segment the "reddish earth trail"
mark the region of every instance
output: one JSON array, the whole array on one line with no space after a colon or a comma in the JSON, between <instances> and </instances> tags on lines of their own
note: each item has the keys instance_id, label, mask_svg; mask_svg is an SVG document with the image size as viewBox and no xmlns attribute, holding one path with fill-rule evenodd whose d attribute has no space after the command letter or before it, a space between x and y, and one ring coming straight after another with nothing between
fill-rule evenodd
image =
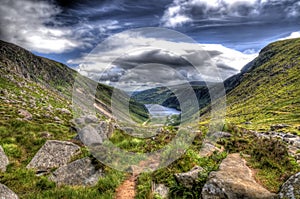
<instances>
[{"instance_id":1,"label":"reddish earth trail","mask_svg":"<svg viewBox=\"0 0 300 199\"><path fill-rule=\"evenodd\" d=\"M116 194L115 199L134 199L136 194L136 193L135 189L137 176L136 175L132 175L119 186L116 190Z\"/></svg>"}]
</instances>

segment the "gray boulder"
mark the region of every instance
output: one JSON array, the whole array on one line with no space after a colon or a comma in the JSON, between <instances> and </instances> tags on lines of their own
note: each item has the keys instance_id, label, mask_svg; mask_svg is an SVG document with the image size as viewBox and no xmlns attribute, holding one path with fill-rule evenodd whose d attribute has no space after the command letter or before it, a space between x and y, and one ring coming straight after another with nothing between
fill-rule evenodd
<instances>
[{"instance_id":1,"label":"gray boulder","mask_svg":"<svg viewBox=\"0 0 300 199\"><path fill-rule=\"evenodd\" d=\"M18 109L18 114L24 118L26 120L31 120L32 118L32 114L26 110L22 109L20 109L19 111Z\"/></svg>"},{"instance_id":2,"label":"gray boulder","mask_svg":"<svg viewBox=\"0 0 300 199\"><path fill-rule=\"evenodd\" d=\"M93 126L89 125L87 126L86 126L78 132L78 135L80 140L85 146L89 146L98 144L102 144L103 140L103 138Z\"/></svg>"},{"instance_id":3,"label":"gray boulder","mask_svg":"<svg viewBox=\"0 0 300 199\"><path fill-rule=\"evenodd\" d=\"M300 198L300 172L292 176L283 184L279 193L279 197L283 199L295 199Z\"/></svg>"},{"instance_id":4,"label":"gray boulder","mask_svg":"<svg viewBox=\"0 0 300 199\"><path fill-rule=\"evenodd\" d=\"M59 168L49 177L49 179L57 183L57 185L61 186L62 185L81 186L85 186L89 185L91 186L96 185L96 184L101 176L103 176L102 170L96 170L95 166L94 166L89 158L84 158L75 161Z\"/></svg>"},{"instance_id":5,"label":"gray boulder","mask_svg":"<svg viewBox=\"0 0 300 199\"><path fill-rule=\"evenodd\" d=\"M19 197L11 190L6 186L0 183L0 198L3 199L18 199Z\"/></svg>"},{"instance_id":6,"label":"gray boulder","mask_svg":"<svg viewBox=\"0 0 300 199\"><path fill-rule=\"evenodd\" d=\"M219 199L223 198L238 199L269 199L276 198L276 195L271 193L255 181L254 177L252 175L252 171L246 165L246 161L241 158L239 154L229 154L227 158L223 160L218 171L210 173L208 180L204 186L201 194L203 199Z\"/></svg>"},{"instance_id":7,"label":"gray boulder","mask_svg":"<svg viewBox=\"0 0 300 199\"><path fill-rule=\"evenodd\" d=\"M3 148L0 146L0 171L4 172L6 171L6 167L9 163L9 161L5 153L4 152Z\"/></svg>"},{"instance_id":8,"label":"gray boulder","mask_svg":"<svg viewBox=\"0 0 300 199\"><path fill-rule=\"evenodd\" d=\"M35 169L38 173L47 172L53 168L56 168L65 165L70 161L73 156L79 154L80 152L80 147L70 142L53 140L48 140L45 144L37 153L33 158L26 168L31 169Z\"/></svg>"},{"instance_id":9,"label":"gray boulder","mask_svg":"<svg viewBox=\"0 0 300 199\"><path fill-rule=\"evenodd\" d=\"M169 188L163 184L159 184L153 183L152 187L153 193L154 195L158 195L160 198L167 199L169 194Z\"/></svg>"},{"instance_id":10,"label":"gray boulder","mask_svg":"<svg viewBox=\"0 0 300 199\"><path fill-rule=\"evenodd\" d=\"M203 172L203 168L198 166L194 166L189 172L175 174L175 177L177 181L178 182L184 186L184 187L188 188L192 188L198 178L200 173Z\"/></svg>"}]
</instances>

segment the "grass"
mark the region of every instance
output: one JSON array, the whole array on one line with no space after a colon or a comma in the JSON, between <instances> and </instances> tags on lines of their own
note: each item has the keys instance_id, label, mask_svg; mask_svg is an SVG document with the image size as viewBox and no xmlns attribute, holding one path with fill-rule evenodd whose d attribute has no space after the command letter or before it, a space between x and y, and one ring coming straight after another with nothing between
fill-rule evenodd
<instances>
[{"instance_id":1,"label":"grass","mask_svg":"<svg viewBox=\"0 0 300 199\"><path fill-rule=\"evenodd\" d=\"M288 124L292 126L284 131L294 133L300 135L300 131L296 128L300 125L300 89L298 85L300 85L300 58L299 54L300 44L300 39L282 41L271 44L262 50L259 57L255 60L253 69L244 75L240 84L227 95L227 122L239 125L239 126L255 130L269 130L271 125L276 124ZM252 125L247 125L243 123L251 120Z\"/></svg>"}]
</instances>

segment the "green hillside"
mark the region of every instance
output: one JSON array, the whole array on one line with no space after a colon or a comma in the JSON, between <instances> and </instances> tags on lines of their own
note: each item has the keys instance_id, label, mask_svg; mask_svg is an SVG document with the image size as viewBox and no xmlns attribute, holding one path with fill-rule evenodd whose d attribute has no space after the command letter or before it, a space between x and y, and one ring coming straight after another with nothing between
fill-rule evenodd
<instances>
[{"instance_id":1,"label":"green hillside","mask_svg":"<svg viewBox=\"0 0 300 199\"><path fill-rule=\"evenodd\" d=\"M290 132L299 132L300 120L300 45L300 39L290 39L292 40L279 41L271 44L264 48L256 59L249 65L244 70L240 75L238 75L239 78L233 77L225 81L225 85L229 91L227 95L227 113L226 118L227 122L240 125L249 129L264 130L268 130L270 125L279 124L286 124L292 127L285 129ZM228 86L233 84L237 84L237 86L232 88ZM249 124L242 124L246 122Z\"/></svg>"}]
</instances>

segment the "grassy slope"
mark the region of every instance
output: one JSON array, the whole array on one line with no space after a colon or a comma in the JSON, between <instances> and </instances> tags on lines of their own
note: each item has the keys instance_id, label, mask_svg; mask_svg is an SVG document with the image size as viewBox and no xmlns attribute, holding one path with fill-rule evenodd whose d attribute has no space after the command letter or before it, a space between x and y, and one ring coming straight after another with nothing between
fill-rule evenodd
<instances>
[{"instance_id":1,"label":"grassy slope","mask_svg":"<svg viewBox=\"0 0 300 199\"><path fill-rule=\"evenodd\" d=\"M6 185L14 191L22 198L91 198L95 197L102 198L112 198L114 194L114 190L124 177L123 173L104 167L106 171L106 177L100 180L96 187L91 188L69 187L57 187L45 177L37 177L34 172L26 169L26 166L36 153L48 139L67 140L71 141L76 134L71 127L70 121L74 115L60 112L57 108L64 108L72 111L71 100L72 88L77 72L60 63L33 55L32 53L12 44L0 41L0 131L0 144L9 158L10 163L6 173L0 173L0 182ZM105 108L109 109L112 88L104 85L98 84L97 95ZM144 113L145 107L140 104L133 102L132 116L141 120L148 115ZM17 112L21 109L26 110L32 115L31 119L27 120ZM87 89L88 85L92 83L89 79L82 77L81 88ZM90 155L83 146L82 153L78 158Z\"/></svg>"},{"instance_id":2,"label":"grassy slope","mask_svg":"<svg viewBox=\"0 0 300 199\"><path fill-rule=\"evenodd\" d=\"M258 130L269 130L270 125L283 123L291 125L286 131L293 132L300 134L299 130L295 129L300 125L300 68L300 39L293 39L273 43L264 48L261 52L258 58L253 61L252 69L246 73L245 73L237 86L227 94L227 121L247 128ZM247 121L252 122L252 125L241 124Z\"/></svg>"}]
</instances>

